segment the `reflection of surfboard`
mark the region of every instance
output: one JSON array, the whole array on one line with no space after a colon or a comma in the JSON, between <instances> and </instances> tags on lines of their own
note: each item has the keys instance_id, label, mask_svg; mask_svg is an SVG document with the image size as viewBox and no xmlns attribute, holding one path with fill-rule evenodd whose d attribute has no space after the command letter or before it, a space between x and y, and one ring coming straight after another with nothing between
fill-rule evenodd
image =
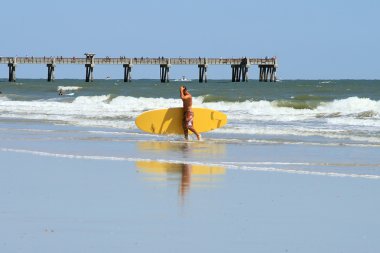
<instances>
[{"instance_id":1,"label":"reflection of surfboard","mask_svg":"<svg viewBox=\"0 0 380 253\"><path fill-rule=\"evenodd\" d=\"M150 152L161 152L174 151L186 153L186 152L190 152L193 154L210 155L221 154L225 154L225 145L221 143L203 142L179 142L157 141L141 141L137 143L137 149Z\"/></svg>"},{"instance_id":2,"label":"reflection of surfboard","mask_svg":"<svg viewBox=\"0 0 380 253\"><path fill-rule=\"evenodd\" d=\"M170 108L168 109L161 109L148 111L141 114L137 117L135 123L140 130L150 133L157 134L183 134L182 120L183 118L183 108ZM214 110L203 108L193 108L194 114L194 129L199 133L210 131L219 128L223 126L227 123L227 117L224 113Z\"/></svg>"},{"instance_id":3,"label":"reflection of surfboard","mask_svg":"<svg viewBox=\"0 0 380 253\"><path fill-rule=\"evenodd\" d=\"M179 164L163 162L149 161L138 161L137 163L136 161L136 166L144 173L157 173L155 174L168 173L173 174L177 173L181 173L183 169L187 166L189 168L191 168L191 173L194 175L216 175L225 174L225 168L216 166L196 165Z\"/></svg>"}]
</instances>

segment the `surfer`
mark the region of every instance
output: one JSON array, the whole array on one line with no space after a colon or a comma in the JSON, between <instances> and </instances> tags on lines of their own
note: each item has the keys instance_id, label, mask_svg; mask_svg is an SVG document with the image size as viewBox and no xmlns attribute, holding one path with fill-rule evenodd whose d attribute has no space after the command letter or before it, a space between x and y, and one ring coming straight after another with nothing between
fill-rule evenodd
<instances>
[{"instance_id":1,"label":"surfer","mask_svg":"<svg viewBox=\"0 0 380 253\"><path fill-rule=\"evenodd\" d=\"M183 120L183 126L185 139L188 140L188 130L192 131L197 137L198 140L202 139L201 138L200 133L199 135L195 129L194 130L193 123L194 113L192 110L192 96L188 91L186 87L187 86L181 86L180 89L180 96L183 102L183 113L184 111Z\"/></svg>"}]
</instances>

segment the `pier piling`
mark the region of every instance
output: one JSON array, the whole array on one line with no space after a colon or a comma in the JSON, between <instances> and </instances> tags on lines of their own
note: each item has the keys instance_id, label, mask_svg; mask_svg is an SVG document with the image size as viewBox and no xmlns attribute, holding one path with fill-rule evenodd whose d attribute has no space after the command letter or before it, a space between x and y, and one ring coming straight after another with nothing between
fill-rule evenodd
<instances>
[{"instance_id":1,"label":"pier piling","mask_svg":"<svg viewBox=\"0 0 380 253\"><path fill-rule=\"evenodd\" d=\"M131 70L133 66L133 64L123 64L124 72L124 82L131 82Z\"/></svg>"},{"instance_id":2,"label":"pier piling","mask_svg":"<svg viewBox=\"0 0 380 253\"><path fill-rule=\"evenodd\" d=\"M55 80L55 73L54 75L55 68L55 64L53 63L51 64L47 64L48 70L48 76L47 81L50 82Z\"/></svg>"},{"instance_id":3,"label":"pier piling","mask_svg":"<svg viewBox=\"0 0 380 253\"><path fill-rule=\"evenodd\" d=\"M250 66L249 60L247 58L243 58L239 64L233 64L231 65L232 71L232 82L238 82L242 81L244 82L248 82L248 70Z\"/></svg>"},{"instance_id":4,"label":"pier piling","mask_svg":"<svg viewBox=\"0 0 380 253\"><path fill-rule=\"evenodd\" d=\"M268 82L268 80L271 82L276 82L276 65L259 65L260 72L259 77L259 81L262 82Z\"/></svg>"},{"instance_id":5,"label":"pier piling","mask_svg":"<svg viewBox=\"0 0 380 253\"><path fill-rule=\"evenodd\" d=\"M199 71L199 82L202 83L204 82L207 83L207 71L208 65L206 64L200 64L198 65Z\"/></svg>"},{"instance_id":6,"label":"pier piling","mask_svg":"<svg viewBox=\"0 0 380 253\"><path fill-rule=\"evenodd\" d=\"M168 83L169 81L169 72L171 65L172 64L160 64L160 79L161 83Z\"/></svg>"},{"instance_id":7,"label":"pier piling","mask_svg":"<svg viewBox=\"0 0 380 253\"><path fill-rule=\"evenodd\" d=\"M11 82L16 82L16 65L18 64L14 63L8 63L9 71L9 76L8 81Z\"/></svg>"},{"instance_id":8,"label":"pier piling","mask_svg":"<svg viewBox=\"0 0 380 253\"><path fill-rule=\"evenodd\" d=\"M86 62L85 66L86 70L86 82L93 82L94 79L93 72L95 64L94 59L95 54L91 53L86 53L84 54L86 57Z\"/></svg>"},{"instance_id":9,"label":"pier piling","mask_svg":"<svg viewBox=\"0 0 380 253\"><path fill-rule=\"evenodd\" d=\"M88 82L93 82L94 78L93 73L94 66L91 64L85 64L86 72L86 77L85 81Z\"/></svg>"}]
</instances>

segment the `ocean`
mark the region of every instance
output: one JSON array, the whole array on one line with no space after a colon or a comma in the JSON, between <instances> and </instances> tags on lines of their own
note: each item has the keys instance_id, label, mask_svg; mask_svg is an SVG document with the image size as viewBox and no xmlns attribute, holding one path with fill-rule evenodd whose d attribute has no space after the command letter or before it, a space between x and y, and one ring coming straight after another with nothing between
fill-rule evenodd
<instances>
[{"instance_id":1,"label":"ocean","mask_svg":"<svg viewBox=\"0 0 380 253\"><path fill-rule=\"evenodd\" d=\"M308 143L328 145L372 145L376 146L380 144L380 81L354 80L337 80L331 81L309 80L286 80L274 83L262 83L255 81L244 83L236 83L220 80L211 80L207 83L190 82L186 83L175 82L161 83L157 80L135 80L131 83L125 83L120 80L97 80L92 83L86 83L81 80L59 80L49 83L44 80L20 80L15 83L0 82L0 114L2 120L26 120L72 126L82 126L94 128L104 128L126 134L133 134L145 139L147 135L138 130L134 123L136 116L145 111L159 108L180 107L179 86L183 84L187 85L194 98L194 106L220 110L228 115L228 124L223 128L204 135L208 138L228 142L293 143ZM58 89L64 90L64 96L58 96ZM176 137L162 137L168 141Z\"/></svg>"},{"instance_id":2,"label":"ocean","mask_svg":"<svg viewBox=\"0 0 380 253\"><path fill-rule=\"evenodd\" d=\"M283 252L378 252L380 156L380 82L376 80L283 80L276 83L252 81L244 83L234 83L224 80L211 80L207 83L189 82L161 83L157 80L133 80L130 84L119 80L96 80L92 84L80 80L59 80L53 81L20 79L13 83L0 80L0 200L0 250L6 252L122 252L130 250L134 252L230 252L234 251ZM183 106L179 96L179 85L186 85L193 96L193 106L209 108L225 112L229 122L222 128L202 134L203 141L197 141L193 134L188 142L181 136L161 136L142 132L133 123L138 115L147 110Z\"/></svg>"},{"instance_id":3,"label":"ocean","mask_svg":"<svg viewBox=\"0 0 380 253\"><path fill-rule=\"evenodd\" d=\"M378 80L284 80L276 83L252 81L244 83L234 83L224 80L211 80L207 83L189 82L183 83L179 82L161 83L157 80L135 80L130 83L125 83L121 80L97 80L92 83L86 83L82 80L58 80L50 83L45 80L31 80L25 79L15 83L1 82L0 111L2 132L8 135L14 131L16 136L21 131L34 137L38 134L59 136L64 140L69 140L80 135L91 140L105 139L111 143L120 142L156 142L164 144L183 142L183 136L161 136L148 134L140 131L134 124L135 118L144 111L161 108L180 107L182 103L179 97L179 86L185 84L193 96L193 106L209 108L224 112L228 118L228 124L223 128L203 134L203 150L214 148L233 151L223 153L223 157L199 156L199 152L186 160L171 149L159 154L146 152L130 154L129 158L146 159L207 164L214 164L239 168L266 168L271 169L302 167L301 171L317 169L325 171L328 167L330 172L336 172L336 166L343 176L348 173L343 170L349 168L349 173L380 176L377 171L372 171L372 167L380 167L380 163L375 158L374 163L367 161L367 155L357 160L345 161L345 156L329 158L331 152L338 154L350 148L369 148L377 151L380 146L380 86ZM270 160L262 160L251 155L258 146L261 150L271 146L266 156L272 152L277 152ZM287 151L301 147L301 153L289 161ZM325 147L307 158L301 154L314 147ZM62 135L62 129L74 129L72 134ZM103 155L113 157L121 154L105 151ZM234 155L234 150L241 150L240 154L246 154L249 156ZM31 152L44 150L31 148ZM64 95L58 95L59 90L63 91ZM14 129L10 125L19 125ZM320 155L322 159L314 159ZM274 151L279 148L284 151Z\"/></svg>"}]
</instances>

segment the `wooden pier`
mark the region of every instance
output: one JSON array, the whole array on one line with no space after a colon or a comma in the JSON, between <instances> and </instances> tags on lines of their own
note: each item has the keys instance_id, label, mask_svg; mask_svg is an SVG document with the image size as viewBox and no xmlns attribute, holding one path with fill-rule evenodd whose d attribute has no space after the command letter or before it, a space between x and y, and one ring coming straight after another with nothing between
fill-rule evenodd
<instances>
[{"instance_id":1,"label":"wooden pier","mask_svg":"<svg viewBox=\"0 0 380 253\"><path fill-rule=\"evenodd\" d=\"M136 65L158 65L160 68L160 82L169 82L169 70L174 65L194 65L198 66L199 72L199 82L207 82L207 70L209 65L230 65L232 70L232 82L248 82L248 70L251 65L257 65L259 69L259 81L264 82L276 82L277 59L275 57L269 58L200 58L166 58L162 57L154 58L143 57L137 58L138 57L129 58L125 57L113 58L108 57L102 58L96 58L94 53L86 53L84 57L80 58L74 57L0 57L0 64L7 64L9 69L9 74L8 78L9 82L16 82L16 66L19 64L42 64L47 66L48 70L48 75L47 79L49 82L55 80L55 69L58 64L75 64L85 66L86 73L85 78L86 82L92 82L94 79L94 67L97 65L122 65L124 69L124 82L129 82L132 80L131 75L132 68Z\"/></svg>"}]
</instances>

